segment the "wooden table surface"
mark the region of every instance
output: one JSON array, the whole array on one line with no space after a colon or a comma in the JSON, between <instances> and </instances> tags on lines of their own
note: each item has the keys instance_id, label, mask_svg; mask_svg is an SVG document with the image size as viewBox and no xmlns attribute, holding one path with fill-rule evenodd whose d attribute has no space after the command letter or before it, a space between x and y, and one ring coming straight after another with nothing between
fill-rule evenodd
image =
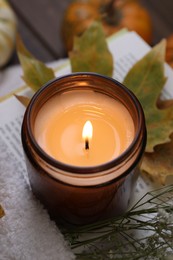
<instances>
[{"instance_id":1,"label":"wooden table surface","mask_svg":"<svg viewBox=\"0 0 173 260\"><path fill-rule=\"evenodd\" d=\"M22 37L25 44L31 53L39 59L45 62L59 59L65 57L66 55L61 36L61 26L64 12L71 0L9 0L17 16L18 20L18 24L19 32ZM152 43L153 45L160 41L163 38L173 33L173 0L140 0L143 5L147 8L151 15L153 23L153 39ZM9 64L14 64L18 63L18 60L16 54L14 54Z\"/></svg>"}]
</instances>

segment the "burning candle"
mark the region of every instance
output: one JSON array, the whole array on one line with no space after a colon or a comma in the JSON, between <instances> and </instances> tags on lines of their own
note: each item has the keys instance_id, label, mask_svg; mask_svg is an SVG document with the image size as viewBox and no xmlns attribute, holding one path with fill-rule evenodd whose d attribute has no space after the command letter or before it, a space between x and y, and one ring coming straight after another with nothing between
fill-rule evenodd
<instances>
[{"instance_id":1,"label":"burning candle","mask_svg":"<svg viewBox=\"0 0 173 260\"><path fill-rule=\"evenodd\" d=\"M27 169L32 190L39 199L47 208L51 216L59 222L74 224L84 224L93 222L97 220L121 214L127 209L137 177L139 173L139 166L145 148L146 140L146 132L144 115L141 106L135 96L126 88L121 84L114 80L97 74L87 73L79 73L65 76L54 80L43 87L35 94L27 108L22 125L22 141L25 154Z\"/></svg>"},{"instance_id":2,"label":"burning candle","mask_svg":"<svg viewBox=\"0 0 173 260\"><path fill-rule=\"evenodd\" d=\"M93 129L92 124L89 120L85 123L85 124L83 128L82 135L83 138L85 143L85 150L89 150L89 143L92 138Z\"/></svg>"},{"instance_id":3,"label":"burning candle","mask_svg":"<svg viewBox=\"0 0 173 260\"><path fill-rule=\"evenodd\" d=\"M37 115L34 126L34 136L41 148L49 155L55 159L66 164L78 166L92 166L102 164L113 160L125 151L131 143L134 138L134 123L130 114L126 107L117 100L99 93L90 90L86 91L73 91L75 90L55 95L44 104Z\"/></svg>"}]
</instances>

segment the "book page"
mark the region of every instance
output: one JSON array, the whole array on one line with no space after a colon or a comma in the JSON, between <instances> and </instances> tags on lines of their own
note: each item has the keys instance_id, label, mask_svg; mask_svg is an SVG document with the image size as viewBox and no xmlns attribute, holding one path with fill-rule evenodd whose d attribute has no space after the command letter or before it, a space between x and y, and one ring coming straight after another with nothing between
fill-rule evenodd
<instances>
[{"instance_id":1,"label":"book page","mask_svg":"<svg viewBox=\"0 0 173 260\"><path fill-rule=\"evenodd\" d=\"M66 260L74 259L73 255L67 247L58 229L53 222L51 222L47 213L33 195L30 189L22 148L20 134L22 121L25 109L13 95L0 103L0 193L0 203L5 208L6 217L1 219L0 239L0 249L2 255L7 256L7 259L50 259L49 256L52 255L52 260L57 259L57 256L63 255L62 259ZM114 78L122 82L129 69L151 49L134 31L117 38L112 37L108 40L108 44L114 59ZM1 96L8 94L6 87L11 92L18 88L18 94L24 94L28 96L32 95L31 90L25 86L20 78L22 69L18 66L0 74L0 81L1 87L0 92ZM136 200L149 190L153 189L153 184L147 179L139 178L133 199ZM169 76L163 94L165 98L172 98L173 88L171 82L173 82L173 72L169 66L165 64L165 74ZM71 72L69 62L67 59L62 67L62 63L56 70L57 77ZM44 249L46 243L47 254ZM27 257L22 258L23 254Z\"/></svg>"},{"instance_id":2,"label":"book page","mask_svg":"<svg viewBox=\"0 0 173 260\"><path fill-rule=\"evenodd\" d=\"M11 97L0 104L0 203L5 211L5 216L0 221L0 259L12 259L16 260L21 259L41 259L45 260L49 259L56 260L58 255L59 259L70 260L74 259L74 255L67 246L60 232L54 222L50 220L47 212L31 192L25 165L20 136L21 128L21 124L25 110L24 106L19 103L15 97Z\"/></svg>"}]
</instances>

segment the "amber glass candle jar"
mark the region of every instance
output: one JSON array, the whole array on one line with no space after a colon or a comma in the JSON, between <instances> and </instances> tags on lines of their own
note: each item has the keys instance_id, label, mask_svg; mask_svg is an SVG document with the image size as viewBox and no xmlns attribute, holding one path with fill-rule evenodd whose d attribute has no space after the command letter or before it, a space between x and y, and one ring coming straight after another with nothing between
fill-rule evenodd
<instances>
[{"instance_id":1,"label":"amber glass candle jar","mask_svg":"<svg viewBox=\"0 0 173 260\"><path fill-rule=\"evenodd\" d=\"M27 169L31 186L34 193L37 197L45 206L53 219L60 223L75 224L77 225L89 223L121 214L128 208L139 172L139 167L146 143L146 131L144 114L139 102L132 92L115 80L107 77L92 73L77 73L64 76L49 82L38 91L33 97L25 113L22 126L22 142L26 160ZM112 106L110 110L105 107L110 103L114 106L114 102L116 102L127 111L133 126L133 135L131 140L127 146L116 155L118 143L111 140L111 132L116 135L114 127L110 126L113 121L119 122L120 129L119 132L125 131L124 137L130 138L128 126L121 128L126 122L128 118L116 117L117 109ZM98 145L91 141L91 148L87 147L81 148L82 154L79 155L80 159L73 161L80 148L76 149L78 141L75 136L81 134L77 133L78 126L66 128L64 122L71 120L73 124L80 124L83 119L82 117L90 117L93 122L94 139L98 139ZM57 156L50 152L46 145L47 143L42 146L39 142L39 136L44 124L48 125L47 121L51 116L49 105L50 100L53 107L57 105L55 109L55 114L59 112L55 130L47 137L51 140L51 145L57 146ZM108 132L104 136L104 122L108 119ZM97 117L103 116L104 117L96 132L97 124ZM97 132L103 132L103 138L97 138ZM101 147L95 150L95 146L99 146L99 142L102 142ZM67 131L70 139L63 137ZM42 138L43 142L47 138L44 132ZM45 119L45 114L48 109L48 119ZM66 143L63 145L62 151L59 143ZM39 117L43 117L41 121L37 122ZM92 156L95 159L90 163ZM71 116L71 108L74 114ZM83 163L83 156L86 157ZM111 128L109 136L109 127ZM66 160L66 152L68 155Z\"/></svg>"}]
</instances>

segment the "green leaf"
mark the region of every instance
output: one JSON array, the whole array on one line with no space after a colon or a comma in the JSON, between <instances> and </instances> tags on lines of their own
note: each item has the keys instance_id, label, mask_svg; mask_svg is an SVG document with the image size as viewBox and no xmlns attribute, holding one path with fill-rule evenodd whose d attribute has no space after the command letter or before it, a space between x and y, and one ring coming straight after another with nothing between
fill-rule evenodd
<instances>
[{"instance_id":1,"label":"green leaf","mask_svg":"<svg viewBox=\"0 0 173 260\"><path fill-rule=\"evenodd\" d=\"M69 53L69 57L71 62L72 72L93 72L101 74L108 76L112 76L113 70L113 58L108 48L105 36L101 24L98 22L94 22L83 34L81 37L76 37L74 40L74 45L73 49L74 50Z\"/></svg>"},{"instance_id":2,"label":"green leaf","mask_svg":"<svg viewBox=\"0 0 173 260\"><path fill-rule=\"evenodd\" d=\"M159 109L157 106L157 101L159 97L164 85L166 81L164 74L164 68L165 52L166 42L163 40L150 51L147 55L134 65L125 78L123 83L130 89L131 89L138 98L141 103L145 113L147 130L148 137L147 140L147 146L146 151L149 152L153 151L153 146L170 141L169 137L173 130L173 107L169 107L165 109Z\"/></svg>"},{"instance_id":3,"label":"green leaf","mask_svg":"<svg viewBox=\"0 0 173 260\"><path fill-rule=\"evenodd\" d=\"M22 77L28 86L29 86L35 91L36 91L43 85L50 80L56 77L52 69L47 67L45 64L38 60L33 57L25 47L22 41L18 35L17 44L17 52L23 71L24 75Z\"/></svg>"}]
</instances>

